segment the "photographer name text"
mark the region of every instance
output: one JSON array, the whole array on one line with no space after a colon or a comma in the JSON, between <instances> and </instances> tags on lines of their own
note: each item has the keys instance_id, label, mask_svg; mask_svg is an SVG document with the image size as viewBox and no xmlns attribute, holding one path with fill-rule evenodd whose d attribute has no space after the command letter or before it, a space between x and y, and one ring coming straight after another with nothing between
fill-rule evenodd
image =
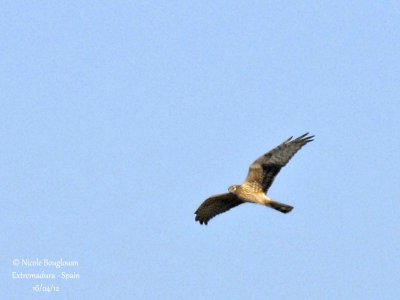
<instances>
[{"instance_id":1,"label":"photographer name text","mask_svg":"<svg viewBox=\"0 0 400 300\"><path fill-rule=\"evenodd\" d=\"M28 258L24 259L14 259L12 263L15 267L19 266L24 267L51 267L59 269L59 268L66 267L77 267L79 266L79 262L74 260L65 260L61 258L57 260L54 260L46 258L38 259L40 258L30 259L26 259Z\"/></svg>"}]
</instances>

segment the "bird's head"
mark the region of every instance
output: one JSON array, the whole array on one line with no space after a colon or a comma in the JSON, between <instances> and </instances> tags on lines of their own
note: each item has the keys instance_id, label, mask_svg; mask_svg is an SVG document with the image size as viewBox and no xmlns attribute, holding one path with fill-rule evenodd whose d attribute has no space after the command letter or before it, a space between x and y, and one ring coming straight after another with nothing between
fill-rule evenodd
<instances>
[{"instance_id":1,"label":"bird's head","mask_svg":"<svg viewBox=\"0 0 400 300\"><path fill-rule=\"evenodd\" d=\"M229 187L228 190L229 192L235 194L237 191L239 186L237 185L233 185Z\"/></svg>"}]
</instances>

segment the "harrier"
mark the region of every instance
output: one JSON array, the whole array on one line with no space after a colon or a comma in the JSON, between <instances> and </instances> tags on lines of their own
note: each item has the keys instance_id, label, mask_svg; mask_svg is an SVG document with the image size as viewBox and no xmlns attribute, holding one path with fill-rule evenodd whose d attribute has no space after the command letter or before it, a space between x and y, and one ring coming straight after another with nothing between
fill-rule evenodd
<instances>
[{"instance_id":1,"label":"harrier","mask_svg":"<svg viewBox=\"0 0 400 300\"><path fill-rule=\"evenodd\" d=\"M206 225L213 217L241 204L247 202L258 204L270 207L283 213L287 213L291 211L293 207L273 200L266 195L267 192L281 168L285 166L298 150L299 150L307 143L313 141L314 136L310 136L306 133L293 140L291 137L267 153L263 155L253 162L250 166L247 177L244 183L240 185L234 185L230 186L227 193L212 196L205 200L195 212L196 216L195 220Z\"/></svg>"}]
</instances>

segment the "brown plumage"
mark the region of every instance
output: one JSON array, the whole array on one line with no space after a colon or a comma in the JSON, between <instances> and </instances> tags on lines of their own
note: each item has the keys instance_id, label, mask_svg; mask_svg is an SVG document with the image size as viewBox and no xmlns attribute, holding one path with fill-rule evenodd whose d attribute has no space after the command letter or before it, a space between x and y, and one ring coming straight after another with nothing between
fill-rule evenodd
<instances>
[{"instance_id":1,"label":"brown plumage","mask_svg":"<svg viewBox=\"0 0 400 300\"><path fill-rule=\"evenodd\" d=\"M243 203L248 202L259 204L270 207L283 213L289 213L294 207L281 203L277 202L269 198L266 194L280 170L285 166L298 150L306 144L312 141L314 136L310 136L306 133L292 141L292 137L288 139L270 151L260 157L251 164L249 170L246 180L242 185L234 185L228 188L229 193L212 196L205 200L195 212L196 216L195 220L202 224L207 224L209 220L217 215L226 211Z\"/></svg>"}]
</instances>

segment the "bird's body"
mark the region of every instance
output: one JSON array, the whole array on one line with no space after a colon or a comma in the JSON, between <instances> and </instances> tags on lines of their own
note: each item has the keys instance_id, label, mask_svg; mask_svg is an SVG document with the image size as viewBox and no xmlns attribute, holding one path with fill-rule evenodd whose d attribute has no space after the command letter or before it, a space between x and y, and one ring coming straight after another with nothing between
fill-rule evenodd
<instances>
[{"instance_id":1,"label":"bird's body","mask_svg":"<svg viewBox=\"0 0 400 300\"><path fill-rule=\"evenodd\" d=\"M244 183L240 185L233 185L228 189L229 193L212 196L205 200L196 211L196 221L207 225L208 221L215 216L243 203L249 202L270 207L283 213L287 213L291 211L293 207L273 200L267 196L267 191L272 184L274 179L282 167L284 167L297 151L303 146L312 140L313 136L309 136L307 133L293 140L291 137L272 150L260 157L250 165L249 171L246 179Z\"/></svg>"},{"instance_id":2,"label":"bird's body","mask_svg":"<svg viewBox=\"0 0 400 300\"><path fill-rule=\"evenodd\" d=\"M262 186L260 185L256 182L245 182L241 185L236 185L232 186L228 189L230 193L232 193L236 195L240 198L247 202L251 202L257 204L266 205L270 199L267 196L263 191Z\"/></svg>"}]
</instances>

